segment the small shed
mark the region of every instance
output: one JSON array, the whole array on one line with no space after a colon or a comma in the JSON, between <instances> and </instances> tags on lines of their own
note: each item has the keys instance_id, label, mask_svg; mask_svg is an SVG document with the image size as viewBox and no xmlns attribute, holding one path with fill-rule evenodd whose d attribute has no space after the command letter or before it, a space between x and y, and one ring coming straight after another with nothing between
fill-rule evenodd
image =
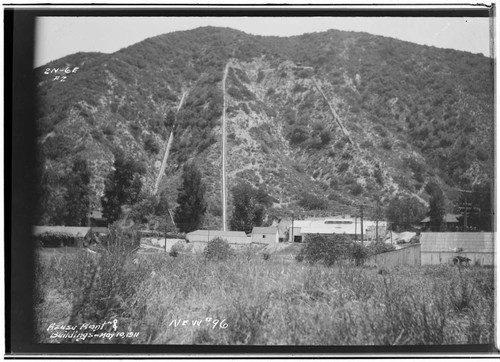
<instances>
[{"instance_id":1,"label":"small shed","mask_svg":"<svg viewBox=\"0 0 500 362\"><path fill-rule=\"evenodd\" d=\"M278 243L279 241L279 237L278 228L276 227L254 227L252 231L252 243L266 243L264 244Z\"/></svg>"},{"instance_id":2,"label":"small shed","mask_svg":"<svg viewBox=\"0 0 500 362\"><path fill-rule=\"evenodd\" d=\"M493 233L489 232L423 232L420 237L421 249L421 261L422 265L451 264L456 256L461 256L471 259L471 265L493 265L494 259L494 240Z\"/></svg>"},{"instance_id":3,"label":"small shed","mask_svg":"<svg viewBox=\"0 0 500 362\"><path fill-rule=\"evenodd\" d=\"M221 238L225 240L231 244L245 244L249 243L249 239L245 233L241 231L231 231L209 230L197 230L186 234L186 240L189 242L203 242L207 243L211 240L217 238Z\"/></svg>"},{"instance_id":4,"label":"small shed","mask_svg":"<svg viewBox=\"0 0 500 362\"><path fill-rule=\"evenodd\" d=\"M92 211L88 216L90 224L90 226L97 227L107 227L108 225L107 218L103 217L103 213L100 211Z\"/></svg>"},{"instance_id":5,"label":"small shed","mask_svg":"<svg viewBox=\"0 0 500 362\"><path fill-rule=\"evenodd\" d=\"M33 234L40 245L46 247L75 246L81 247L91 242L92 238L91 228L89 227L56 226L35 226L33 230Z\"/></svg>"}]
</instances>

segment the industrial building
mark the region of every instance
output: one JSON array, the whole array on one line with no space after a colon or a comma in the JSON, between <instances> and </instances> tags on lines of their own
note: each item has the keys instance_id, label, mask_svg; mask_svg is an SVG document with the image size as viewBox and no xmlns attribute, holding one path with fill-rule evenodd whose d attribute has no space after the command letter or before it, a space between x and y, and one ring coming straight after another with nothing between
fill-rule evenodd
<instances>
[{"instance_id":1,"label":"industrial building","mask_svg":"<svg viewBox=\"0 0 500 362\"><path fill-rule=\"evenodd\" d=\"M361 220L358 218L354 218L349 215L344 215L335 217L315 219L301 220L294 221L289 231L289 242L303 242L306 235L311 234L320 234L329 235L338 234L347 235L361 239ZM365 219L363 222L363 240L374 240L376 236L377 222L375 221ZM387 222L383 221L378 221L378 234L381 239L387 230Z\"/></svg>"}]
</instances>

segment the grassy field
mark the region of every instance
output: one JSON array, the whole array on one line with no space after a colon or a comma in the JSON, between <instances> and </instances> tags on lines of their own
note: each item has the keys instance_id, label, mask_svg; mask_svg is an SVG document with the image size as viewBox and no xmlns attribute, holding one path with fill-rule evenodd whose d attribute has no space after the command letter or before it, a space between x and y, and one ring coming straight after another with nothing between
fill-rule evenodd
<instances>
[{"instance_id":1,"label":"grassy field","mask_svg":"<svg viewBox=\"0 0 500 362\"><path fill-rule=\"evenodd\" d=\"M297 262L291 258L244 251L226 261L209 261L200 254L172 256L164 254L128 256L120 253L101 255L81 251L69 253L51 253L44 251L38 257L36 304L37 325L39 342L190 344L317 345L397 345L494 343L494 281L492 268L463 268L446 266L398 267L388 270L364 267L327 267ZM85 323L102 326L99 332L124 332L125 337L99 335L79 341L74 338L51 338L52 330L47 330L53 323L80 327ZM113 319L118 328L113 330Z\"/></svg>"}]
</instances>

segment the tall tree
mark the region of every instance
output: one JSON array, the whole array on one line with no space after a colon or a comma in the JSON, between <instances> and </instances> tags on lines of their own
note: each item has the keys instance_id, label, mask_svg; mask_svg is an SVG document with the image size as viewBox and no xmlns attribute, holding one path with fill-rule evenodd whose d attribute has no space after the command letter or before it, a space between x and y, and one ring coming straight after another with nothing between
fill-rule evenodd
<instances>
[{"instance_id":1,"label":"tall tree","mask_svg":"<svg viewBox=\"0 0 500 362\"><path fill-rule=\"evenodd\" d=\"M182 180L177 199L178 205L175 212L175 220L181 232L188 232L196 230L202 225L207 205L204 194L205 194L205 186L202 180L201 172L199 171L194 163L191 162L186 164L183 169Z\"/></svg>"},{"instance_id":2,"label":"tall tree","mask_svg":"<svg viewBox=\"0 0 500 362\"><path fill-rule=\"evenodd\" d=\"M433 184L429 189L431 192L431 197L429 205L429 209L430 225L431 231L443 231L446 226L444 219L445 215L445 200L443 192L437 184Z\"/></svg>"},{"instance_id":3,"label":"tall tree","mask_svg":"<svg viewBox=\"0 0 500 362\"><path fill-rule=\"evenodd\" d=\"M65 215L65 225L71 225L78 226L87 224L87 216L90 210L90 182L91 174L86 161L80 158L75 160L73 165L71 174L68 178L67 187L67 191L64 197L66 210Z\"/></svg>"},{"instance_id":4,"label":"tall tree","mask_svg":"<svg viewBox=\"0 0 500 362\"><path fill-rule=\"evenodd\" d=\"M38 191L40 196L40 200L38 210L38 218L37 222L41 225L60 225L64 224L66 206L64 198L66 194L66 189L64 181L65 177L52 169L44 169L44 165L40 164L40 182Z\"/></svg>"},{"instance_id":5,"label":"tall tree","mask_svg":"<svg viewBox=\"0 0 500 362\"><path fill-rule=\"evenodd\" d=\"M234 209L230 221L230 228L233 230L244 231L248 233L250 232L254 226L260 226L262 225L265 212L265 207L270 205L273 201L271 199L263 189L256 189L247 183L240 183L234 187L232 191L233 197L233 203Z\"/></svg>"},{"instance_id":6,"label":"tall tree","mask_svg":"<svg viewBox=\"0 0 500 362\"><path fill-rule=\"evenodd\" d=\"M386 215L389 222L398 229L407 229L414 225L418 224L426 215L426 207L420 203L420 201L414 197L410 197L398 197L391 200L386 210Z\"/></svg>"},{"instance_id":7,"label":"tall tree","mask_svg":"<svg viewBox=\"0 0 500 362\"><path fill-rule=\"evenodd\" d=\"M139 200L142 184L141 177L145 171L144 166L138 162L125 157L122 152L115 154L114 171L110 173L105 181L105 187L104 194L101 200L103 208L103 216L111 223L119 219L122 213L122 207L126 205L135 205Z\"/></svg>"}]
</instances>

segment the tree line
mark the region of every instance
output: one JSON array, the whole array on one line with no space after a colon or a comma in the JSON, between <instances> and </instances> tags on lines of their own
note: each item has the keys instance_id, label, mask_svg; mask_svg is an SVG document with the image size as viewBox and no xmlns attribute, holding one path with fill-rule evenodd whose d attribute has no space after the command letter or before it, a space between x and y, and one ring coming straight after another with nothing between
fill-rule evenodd
<instances>
[{"instance_id":1,"label":"tree line","mask_svg":"<svg viewBox=\"0 0 500 362\"><path fill-rule=\"evenodd\" d=\"M172 214L166 189L154 196L143 188L143 180L146 170L144 164L128 157L121 151L115 151L113 169L106 178L104 193L100 201L104 217L111 224L120 220L127 220L137 225L142 225L152 230L159 230L163 232L190 232L203 227L208 206L206 198L206 187L201 173L194 162L187 162L183 168L177 196L177 206ZM86 160L80 158L76 158L66 179L66 186L58 197L57 203L49 199L47 189L52 176L49 172L42 176L42 205L45 209L47 224L78 226L89 224L89 215L91 207L91 173ZM446 231L446 198L438 183L430 181L425 187L425 191L430 195L429 208L425 207L416 197L406 196L394 197L387 205L385 215L393 230L407 230L420 223L428 215L430 219L429 227L431 231ZM253 227L262 225L267 211L272 207L273 200L263 188L257 188L244 181L241 181L232 188L233 204L229 225L231 229L250 233ZM492 231L491 189L489 183L475 185L468 193L462 193L455 206L455 214L462 214L458 219L460 226L464 225L463 204L467 209L467 230ZM301 198L299 206L305 202Z\"/></svg>"},{"instance_id":2,"label":"tree line","mask_svg":"<svg viewBox=\"0 0 500 362\"><path fill-rule=\"evenodd\" d=\"M144 226L151 230L157 230L163 232L190 232L203 227L208 204L206 197L206 188L202 174L194 162L187 162L183 167L180 186L177 191L177 205L172 214L166 189L155 195L147 191L143 186L146 169L142 163L126 156L123 151L117 150L114 154L113 168L104 182L104 193L100 200L103 216L109 224L124 222ZM55 208L51 206L50 194L47 189L49 181L47 172L42 175L41 189L42 199L46 204L42 205L44 216L41 221L53 225L84 226L88 225L91 208L91 173L86 160L78 158L74 160L70 175L67 177L64 195ZM256 188L245 182L241 182L232 188L233 202L233 211L229 223L231 230L250 232L254 226L262 226L267 208L272 205L273 200L263 188Z\"/></svg>"}]
</instances>

